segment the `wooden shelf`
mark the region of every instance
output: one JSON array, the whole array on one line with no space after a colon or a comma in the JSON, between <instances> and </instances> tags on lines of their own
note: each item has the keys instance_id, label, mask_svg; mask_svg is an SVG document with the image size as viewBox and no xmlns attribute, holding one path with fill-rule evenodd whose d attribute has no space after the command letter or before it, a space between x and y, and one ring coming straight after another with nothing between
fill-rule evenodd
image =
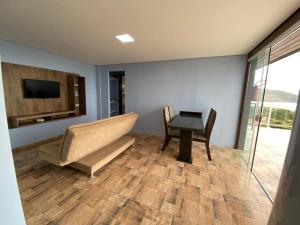
<instances>
[{"instance_id":1,"label":"wooden shelf","mask_svg":"<svg viewBox=\"0 0 300 225\"><path fill-rule=\"evenodd\" d=\"M78 116L87 114L86 113L86 106L85 87L85 78L80 76L69 76L68 80L69 104L69 109L71 110L75 110L75 114Z\"/></svg>"},{"instance_id":2,"label":"wooden shelf","mask_svg":"<svg viewBox=\"0 0 300 225\"><path fill-rule=\"evenodd\" d=\"M68 117L75 116L76 111L73 110L71 111L56 112L37 114L29 115L17 116L13 116L9 118L11 126L11 127L15 128L23 126L28 125L36 124L45 122L58 119L60 118L64 118ZM43 120L42 122L38 121L36 121L40 119L44 119Z\"/></svg>"},{"instance_id":3,"label":"wooden shelf","mask_svg":"<svg viewBox=\"0 0 300 225\"><path fill-rule=\"evenodd\" d=\"M34 67L22 65L6 63L1 63L2 65L3 82L5 98L5 102L8 122L9 122L9 128L12 128L55 120L65 119L68 118L87 114L86 112L85 77L81 76L77 74ZM23 79L33 79L55 81L60 83L60 97L55 99L45 98L46 99L25 98L24 94Z\"/></svg>"}]
</instances>

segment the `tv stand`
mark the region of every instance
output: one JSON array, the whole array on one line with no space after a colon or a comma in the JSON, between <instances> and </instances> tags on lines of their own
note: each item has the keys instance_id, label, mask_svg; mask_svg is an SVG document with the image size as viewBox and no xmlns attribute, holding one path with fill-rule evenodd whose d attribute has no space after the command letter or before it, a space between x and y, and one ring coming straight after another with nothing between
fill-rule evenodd
<instances>
[{"instance_id":1,"label":"tv stand","mask_svg":"<svg viewBox=\"0 0 300 225\"><path fill-rule=\"evenodd\" d=\"M71 117L73 117L76 115L76 111L74 110L70 111L54 112L47 113L35 114L19 116L15 116L9 117L10 123L12 128L22 127L23 126L41 123L45 122L50 121ZM39 120L40 118L40 122Z\"/></svg>"}]
</instances>

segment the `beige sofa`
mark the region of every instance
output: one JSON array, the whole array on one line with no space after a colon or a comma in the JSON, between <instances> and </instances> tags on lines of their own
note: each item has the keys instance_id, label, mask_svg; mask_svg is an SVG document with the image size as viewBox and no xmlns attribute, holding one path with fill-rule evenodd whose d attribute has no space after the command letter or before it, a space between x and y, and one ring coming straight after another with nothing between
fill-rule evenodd
<instances>
[{"instance_id":1,"label":"beige sofa","mask_svg":"<svg viewBox=\"0 0 300 225\"><path fill-rule=\"evenodd\" d=\"M134 144L134 138L125 135L133 128L138 116L136 113L129 113L127 114L118 116L89 123L70 126L66 131L62 139L48 144L42 145L39 148L39 157L53 164L60 166L68 165L88 173L93 177L93 173L109 162L132 145Z\"/></svg>"}]
</instances>

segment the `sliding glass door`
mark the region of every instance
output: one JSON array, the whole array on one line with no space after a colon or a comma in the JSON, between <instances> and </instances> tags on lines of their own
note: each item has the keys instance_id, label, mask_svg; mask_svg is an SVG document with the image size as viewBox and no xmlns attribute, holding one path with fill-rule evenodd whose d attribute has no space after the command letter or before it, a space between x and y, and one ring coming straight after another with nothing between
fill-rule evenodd
<instances>
[{"instance_id":1,"label":"sliding glass door","mask_svg":"<svg viewBox=\"0 0 300 225\"><path fill-rule=\"evenodd\" d=\"M288 146L294 118L300 86L300 51L270 64L269 69L265 95L264 100L262 118L258 134L254 160L252 170L266 190L270 198L274 200L276 193L282 169Z\"/></svg>"},{"instance_id":2,"label":"sliding glass door","mask_svg":"<svg viewBox=\"0 0 300 225\"><path fill-rule=\"evenodd\" d=\"M239 148L244 150L242 154L244 159L249 166L251 166L253 159L254 151L256 144L257 136L259 128L263 101L264 92L266 83L266 78L268 67L269 49L264 49L254 58L249 61L248 68L249 68L248 73L249 73L248 80L248 85L245 100L242 128L243 128L240 137Z\"/></svg>"},{"instance_id":3,"label":"sliding glass door","mask_svg":"<svg viewBox=\"0 0 300 225\"><path fill-rule=\"evenodd\" d=\"M261 51L255 56L250 59L248 63L248 79L243 111L243 116L238 148L242 150L242 156L272 201L276 196L277 188L286 154L292 128L300 86L300 26L297 26L287 34L277 41Z\"/></svg>"}]
</instances>

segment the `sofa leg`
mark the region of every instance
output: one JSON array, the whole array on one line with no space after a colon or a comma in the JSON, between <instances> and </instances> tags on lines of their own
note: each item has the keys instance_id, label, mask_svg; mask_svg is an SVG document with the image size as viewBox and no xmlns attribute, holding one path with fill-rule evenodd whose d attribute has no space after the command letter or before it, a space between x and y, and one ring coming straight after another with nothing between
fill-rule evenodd
<instances>
[{"instance_id":1,"label":"sofa leg","mask_svg":"<svg viewBox=\"0 0 300 225\"><path fill-rule=\"evenodd\" d=\"M90 177L91 179L95 178L94 174L92 173L91 172Z\"/></svg>"}]
</instances>

